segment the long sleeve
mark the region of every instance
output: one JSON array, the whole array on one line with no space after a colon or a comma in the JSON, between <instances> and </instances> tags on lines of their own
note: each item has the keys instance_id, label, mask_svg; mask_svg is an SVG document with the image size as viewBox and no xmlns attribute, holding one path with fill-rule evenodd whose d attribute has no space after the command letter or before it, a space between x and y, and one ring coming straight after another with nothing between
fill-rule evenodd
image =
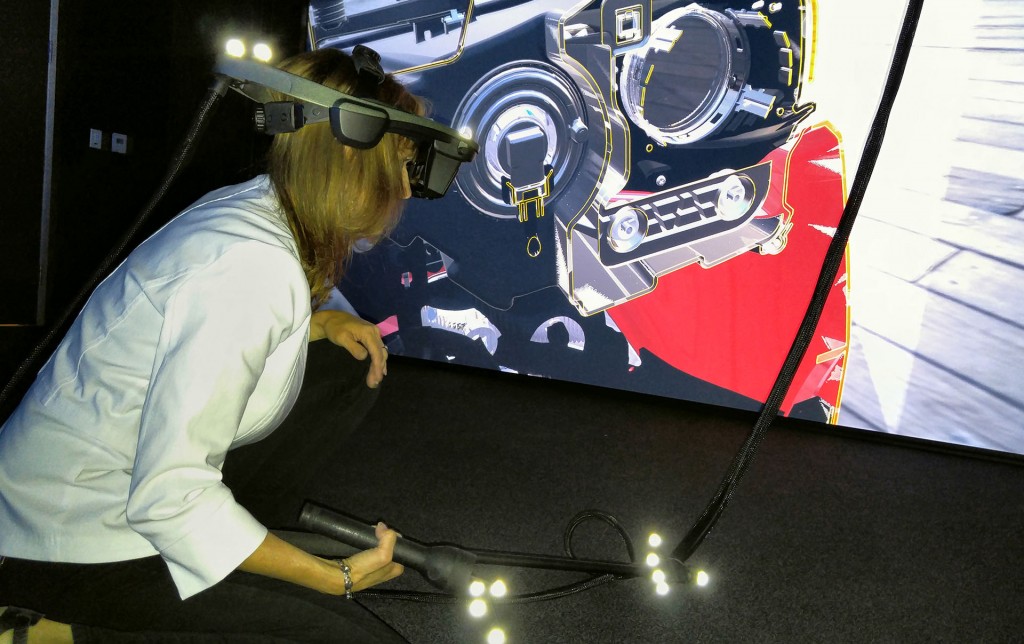
<instances>
[{"instance_id":1,"label":"long sleeve","mask_svg":"<svg viewBox=\"0 0 1024 644\"><path fill-rule=\"evenodd\" d=\"M151 542L165 559L183 599L218 582L253 552L266 536L266 529L235 501L221 479L220 468L239 429L248 400L256 387L267 360L279 345L295 335L308 333L309 294L298 262L284 250L256 242L236 244L212 263L169 287L174 291L165 299L164 316L149 386L143 409L126 515L130 527Z\"/></svg>"}]
</instances>

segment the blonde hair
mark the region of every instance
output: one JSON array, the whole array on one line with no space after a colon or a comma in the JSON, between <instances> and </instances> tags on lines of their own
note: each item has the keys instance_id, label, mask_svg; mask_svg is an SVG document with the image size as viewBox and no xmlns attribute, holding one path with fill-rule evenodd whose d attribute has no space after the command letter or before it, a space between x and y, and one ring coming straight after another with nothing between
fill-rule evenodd
<instances>
[{"instance_id":1,"label":"blonde hair","mask_svg":"<svg viewBox=\"0 0 1024 644\"><path fill-rule=\"evenodd\" d=\"M406 138L388 133L377 146L364 151L344 145L334 138L328 122L308 125L293 133L276 135L268 154L268 172L297 243L301 262L310 287L314 309L325 300L331 288L341 277L354 245L360 239L379 240L397 225L404 202L404 149L411 144ZM359 78L351 57L338 50L322 49L296 56L281 63L280 68L345 93L355 93ZM389 74L367 97L419 115L424 113L424 105Z\"/></svg>"}]
</instances>

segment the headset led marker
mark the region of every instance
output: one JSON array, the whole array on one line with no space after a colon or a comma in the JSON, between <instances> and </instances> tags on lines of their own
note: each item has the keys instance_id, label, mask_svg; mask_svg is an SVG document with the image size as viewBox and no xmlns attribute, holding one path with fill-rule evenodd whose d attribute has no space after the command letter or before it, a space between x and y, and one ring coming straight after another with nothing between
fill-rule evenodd
<instances>
[{"instance_id":1,"label":"headset led marker","mask_svg":"<svg viewBox=\"0 0 1024 644\"><path fill-rule=\"evenodd\" d=\"M241 39L235 38L228 39L225 44L225 52L229 55L236 58L240 58L244 56L246 52L246 48L245 44Z\"/></svg>"},{"instance_id":2,"label":"headset led marker","mask_svg":"<svg viewBox=\"0 0 1024 644\"><path fill-rule=\"evenodd\" d=\"M272 59L273 55L271 47L265 43L258 43L253 46L252 54L254 58L262 62L268 62Z\"/></svg>"}]
</instances>

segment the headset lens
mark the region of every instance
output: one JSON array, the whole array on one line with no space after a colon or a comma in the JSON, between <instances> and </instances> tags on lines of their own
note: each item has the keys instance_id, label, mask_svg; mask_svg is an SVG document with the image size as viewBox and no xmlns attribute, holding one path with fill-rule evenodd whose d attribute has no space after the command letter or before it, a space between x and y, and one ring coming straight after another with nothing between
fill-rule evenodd
<instances>
[{"instance_id":1,"label":"headset lens","mask_svg":"<svg viewBox=\"0 0 1024 644\"><path fill-rule=\"evenodd\" d=\"M416 158L409 166L410 185L413 196L419 198L434 199L444 196L451 184L460 165L461 161L448 157L443 151L438 149L435 141L425 141L420 144Z\"/></svg>"},{"instance_id":2,"label":"headset lens","mask_svg":"<svg viewBox=\"0 0 1024 644\"><path fill-rule=\"evenodd\" d=\"M342 99L330 108L330 120L333 134L338 141L347 145L361 149L373 148L380 141L387 130L390 119L386 111L375 107L346 101Z\"/></svg>"}]
</instances>

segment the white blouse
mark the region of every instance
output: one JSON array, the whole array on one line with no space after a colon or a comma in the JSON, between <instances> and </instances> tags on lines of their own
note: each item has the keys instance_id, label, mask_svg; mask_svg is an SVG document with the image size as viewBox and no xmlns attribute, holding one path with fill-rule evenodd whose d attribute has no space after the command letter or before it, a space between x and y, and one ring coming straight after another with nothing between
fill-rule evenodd
<instances>
[{"instance_id":1,"label":"white blouse","mask_svg":"<svg viewBox=\"0 0 1024 644\"><path fill-rule=\"evenodd\" d=\"M310 294L294 242L268 177L264 176L208 194L139 246L95 291L15 412L0 430L0 555L36 560L88 563L119 561L161 554L183 599L222 580L260 545L268 531L237 503L220 477L227 450L269 435L291 408L301 386L310 321Z\"/></svg>"}]
</instances>

